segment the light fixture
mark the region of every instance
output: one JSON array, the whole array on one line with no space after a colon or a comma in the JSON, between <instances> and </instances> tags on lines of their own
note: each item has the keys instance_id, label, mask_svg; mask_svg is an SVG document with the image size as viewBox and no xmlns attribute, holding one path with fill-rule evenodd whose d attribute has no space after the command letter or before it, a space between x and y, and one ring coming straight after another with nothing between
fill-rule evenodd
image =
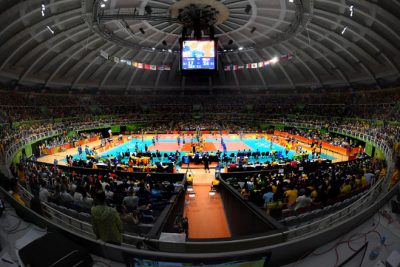
<instances>
[{"instance_id":1,"label":"light fixture","mask_svg":"<svg viewBox=\"0 0 400 267\"><path fill-rule=\"evenodd\" d=\"M293 3L293 0L289 0L290 3Z\"/></svg>"},{"instance_id":2,"label":"light fixture","mask_svg":"<svg viewBox=\"0 0 400 267\"><path fill-rule=\"evenodd\" d=\"M243 50L243 47L239 47L238 50L241 51Z\"/></svg>"},{"instance_id":3,"label":"light fixture","mask_svg":"<svg viewBox=\"0 0 400 267\"><path fill-rule=\"evenodd\" d=\"M100 5L101 8L104 8L105 6L104 2L103 4L102 2Z\"/></svg>"},{"instance_id":4,"label":"light fixture","mask_svg":"<svg viewBox=\"0 0 400 267\"><path fill-rule=\"evenodd\" d=\"M350 12L350 17L352 17L354 12L354 7L352 4L349 8Z\"/></svg>"},{"instance_id":5,"label":"light fixture","mask_svg":"<svg viewBox=\"0 0 400 267\"><path fill-rule=\"evenodd\" d=\"M44 16L45 16L45 12L44 12L46 8L44 4L41 4L41 15Z\"/></svg>"},{"instance_id":6,"label":"light fixture","mask_svg":"<svg viewBox=\"0 0 400 267\"><path fill-rule=\"evenodd\" d=\"M194 193L190 193L188 194L189 198L195 198L196 194L193 192Z\"/></svg>"},{"instance_id":7,"label":"light fixture","mask_svg":"<svg viewBox=\"0 0 400 267\"><path fill-rule=\"evenodd\" d=\"M53 34L54 34L54 30L50 28L52 27L48 26L47 25L47 29Z\"/></svg>"},{"instance_id":8,"label":"light fixture","mask_svg":"<svg viewBox=\"0 0 400 267\"><path fill-rule=\"evenodd\" d=\"M276 56L274 57L270 60L271 65L272 64L276 64L279 60L280 59Z\"/></svg>"},{"instance_id":9,"label":"light fixture","mask_svg":"<svg viewBox=\"0 0 400 267\"><path fill-rule=\"evenodd\" d=\"M348 27L349 26L345 26L341 33L343 35L346 31Z\"/></svg>"},{"instance_id":10,"label":"light fixture","mask_svg":"<svg viewBox=\"0 0 400 267\"><path fill-rule=\"evenodd\" d=\"M155 47L152 47L153 52L155 49Z\"/></svg>"},{"instance_id":11,"label":"light fixture","mask_svg":"<svg viewBox=\"0 0 400 267\"><path fill-rule=\"evenodd\" d=\"M187 188L188 193L189 192L193 192L194 191L193 187L189 186Z\"/></svg>"},{"instance_id":12,"label":"light fixture","mask_svg":"<svg viewBox=\"0 0 400 267\"><path fill-rule=\"evenodd\" d=\"M172 53L172 50L170 49L167 50L169 51L167 52Z\"/></svg>"}]
</instances>

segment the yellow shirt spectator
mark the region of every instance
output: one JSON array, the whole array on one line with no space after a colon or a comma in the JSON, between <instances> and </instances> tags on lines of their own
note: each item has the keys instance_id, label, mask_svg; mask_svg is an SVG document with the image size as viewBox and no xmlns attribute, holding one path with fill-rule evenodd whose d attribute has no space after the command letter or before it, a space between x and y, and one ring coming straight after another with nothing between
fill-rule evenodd
<instances>
[{"instance_id":1,"label":"yellow shirt spectator","mask_svg":"<svg viewBox=\"0 0 400 267\"><path fill-rule=\"evenodd\" d=\"M352 188L351 189L351 185L347 182L346 182L341 186L340 190L341 194L346 194L350 193Z\"/></svg>"},{"instance_id":2,"label":"yellow shirt spectator","mask_svg":"<svg viewBox=\"0 0 400 267\"><path fill-rule=\"evenodd\" d=\"M288 189L290 190L286 190L285 195L287 199L289 207L290 206L291 206L295 204L296 202L296 200L298 196L298 190L296 189Z\"/></svg>"}]
</instances>

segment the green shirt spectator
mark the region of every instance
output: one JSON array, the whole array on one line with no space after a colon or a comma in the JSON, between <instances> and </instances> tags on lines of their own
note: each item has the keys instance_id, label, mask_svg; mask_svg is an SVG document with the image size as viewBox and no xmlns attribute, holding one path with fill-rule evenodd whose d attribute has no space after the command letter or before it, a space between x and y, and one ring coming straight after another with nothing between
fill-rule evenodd
<instances>
[{"instance_id":1,"label":"green shirt spectator","mask_svg":"<svg viewBox=\"0 0 400 267\"><path fill-rule=\"evenodd\" d=\"M92 223L93 231L98 239L100 239L105 242L117 244L121 244L122 240L122 225L120 217L118 213L115 209L110 207L105 204L105 192L101 190L96 192L96 201L95 206L91 208L92 219Z\"/></svg>"}]
</instances>

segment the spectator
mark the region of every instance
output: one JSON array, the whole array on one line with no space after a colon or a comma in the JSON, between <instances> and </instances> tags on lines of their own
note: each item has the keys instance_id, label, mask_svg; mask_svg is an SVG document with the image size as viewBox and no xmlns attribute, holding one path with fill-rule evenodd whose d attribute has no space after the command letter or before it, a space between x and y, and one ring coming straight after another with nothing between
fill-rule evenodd
<instances>
[{"instance_id":1,"label":"spectator","mask_svg":"<svg viewBox=\"0 0 400 267\"><path fill-rule=\"evenodd\" d=\"M127 196L123 198L123 205L125 205L128 211L128 212L132 212L138 209L139 198L138 198L134 192L135 191L131 188L128 192L128 194Z\"/></svg>"},{"instance_id":2,"label":"spectator","mask_svg":"<svg viewBox=\"0 0 400 267\"><path fill-rule=\"evenodd\" d=\"M305 208L309 206L312 202L312 200L310 196L310 192L307 188L304 193L297 197L296 202L295 210L297 210L301 208Z\"/></svg>"},{"instance_id":3,"label":"spectator","mask_svg":"<svg viewBox=\"0 0 400 267\"><path fill-rule=\"evenodd\" d=\"M102 190L97 190L95 198L95 206L91 208L92 219L92 223L93 231L98 239L100 239L105 242L116 244L121 244L122 240L122 225L120 216L115 209L110 207L105 204L105 192Z\"/></svg>"}]
</instances>

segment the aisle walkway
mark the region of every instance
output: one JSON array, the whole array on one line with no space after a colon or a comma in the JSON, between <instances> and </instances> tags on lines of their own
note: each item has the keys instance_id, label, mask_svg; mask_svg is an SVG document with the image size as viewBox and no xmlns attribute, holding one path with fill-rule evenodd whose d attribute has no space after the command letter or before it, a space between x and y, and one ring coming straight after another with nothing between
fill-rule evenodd
<instances>
[{"instance_id":1,"label":"aisle walkway","mask_svg":"<svg viewBox=\"0 0 400 267\"><path fill-rule=\"evenodd\" d=\"M204 173L204 170L195 169L188 172L188 173L193 175L193 187L195 194L195 198L189 198L187 194L186 199L185 214L188 218L189 226L189 231L188 238L194 239L199 238L227 238L231 237L228 223L226 218L222 200L219 193L217 193L213 196L209 196L209 192L211 187L211 183L214 178L214 170L209 173Z\"/></svg>"}]
</instances>

